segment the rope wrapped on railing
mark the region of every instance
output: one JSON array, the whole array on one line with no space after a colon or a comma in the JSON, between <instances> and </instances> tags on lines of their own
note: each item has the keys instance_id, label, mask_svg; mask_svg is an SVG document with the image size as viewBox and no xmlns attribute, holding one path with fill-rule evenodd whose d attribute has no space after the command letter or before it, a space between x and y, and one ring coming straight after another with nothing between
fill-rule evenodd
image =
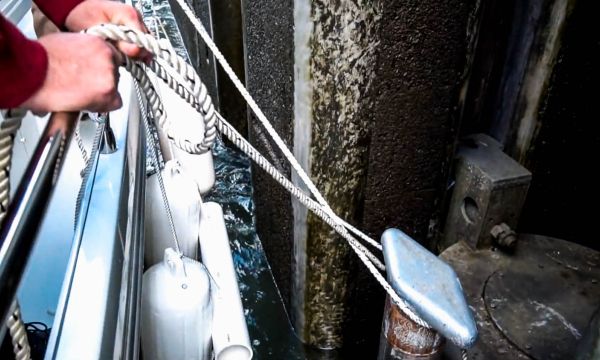
<instances>
[{"instance_id":1,"label":"rope wrapped on railing","mask_svg":"<svg viewBox=\"0 0 600 360\"><path fill-rule=\"evenodd\" d=\"M2 116L3 120L0 124L0 226L2 225L8 206L10 199L10 170L12 162L13 147L15 138L26 112L26 111L18 109L11 109L2 112ZM13 347L13 350L16 360L29 360L31 357L31 352L24 323L22 320L19 302L15 301L13 305L13 309L6 322Z\"/></svg>"}]
</instances>

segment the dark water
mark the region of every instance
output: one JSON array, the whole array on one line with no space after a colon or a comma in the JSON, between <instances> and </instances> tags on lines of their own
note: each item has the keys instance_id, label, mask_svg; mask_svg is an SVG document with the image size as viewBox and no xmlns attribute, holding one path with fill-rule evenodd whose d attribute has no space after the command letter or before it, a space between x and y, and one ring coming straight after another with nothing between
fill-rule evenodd
<instances>
[{"instance_id":1,"label":"dark water","mask_svg":"<svg viewBox=\"0 0 600 360\"><path fill-rule=\"evenodd\" d=\"M305 359L302 343L295 337L260 241L255 231L254 206L252 195L252 181L250 161L242 152L227 147L219 138L213 150L216 175L216 185L203 200L217 202L223 207L224 217L227 228L247 323L255 359ZM167 0L150 0L133 3L143 12L146 23L153 33L158 27L158 33L163 38L165 33L179 55L189 59L176 23ZM155 18L159 18L162 27L155 25Z\"/></svg>"},{"instance_id":2,"label":"dark water","mask_svg":"<svg viewBox=\"0 0 600 360\"><path fill-rule=\"evenodd\" d=\"M213 150L217 180L215 186L205 200L219 202L223 208L243 303L253 349L255 353L255 359L304 359L302 345L294 335L260 241L255 231L254 212L251 181L250 162L246 156L238 151L228 148L220 140Z\"/></svg>"}]
</instances>

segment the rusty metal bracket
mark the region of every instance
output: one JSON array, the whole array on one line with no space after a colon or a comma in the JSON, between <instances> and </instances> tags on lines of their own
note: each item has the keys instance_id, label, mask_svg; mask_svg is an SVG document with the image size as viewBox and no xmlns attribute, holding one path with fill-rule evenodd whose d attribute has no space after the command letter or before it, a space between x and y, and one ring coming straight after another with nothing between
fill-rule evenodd
<instances>
[{"instance_id":1,"label":"rusty metal bracket","mask_svg":"<svg viewBox=\"0 0 600 360\"><path fill-rule=\"evenodd\" d=\"M444 248L462 240L472 248L481 248L489 246L493 243L493 228L503 223L510 228L515 229L524 203L531 180L531 173L517 162L503 152L500 144L488 135L478 134L467 138L457 152L455 170L455 183L444 231ZM510 242L509 247L515 244Z\"/></svg>"}]
</instances>

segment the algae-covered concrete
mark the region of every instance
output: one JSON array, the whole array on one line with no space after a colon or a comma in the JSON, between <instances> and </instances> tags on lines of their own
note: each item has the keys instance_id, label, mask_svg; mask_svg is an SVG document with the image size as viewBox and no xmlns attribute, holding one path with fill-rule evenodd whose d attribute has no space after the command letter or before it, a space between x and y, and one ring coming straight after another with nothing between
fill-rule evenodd
<instances>
[{"instance_id":1,"label":"algae-covered concrete","mask_svg":"<svg viewBox=\"0 0 600 360\"><path fill-rule=\"evenodd\" d=\"M298 82L307 81L311 96L310 105L304 114L296 112L296 116L303 116L311 118L304 128L296 128L296 132L309 132L308 141L294 144L296 154L304 152L308 158L309 173L335 212L353 223L357 223L365 176L370 115L370 99L366 96L373 82L377 44L377 29L381 11L379 3L356 0L339 2L313 0L307 2L311 8L309 20L313 27L302 29L299 25L297 16L296 31L311 30L307 48L311 53L308 64L309 79L296 79L296 93L305 90ZM295 237L296 251L294 255L296 262L292 276L303 279L294 289L295 300L292 312L297 333L307 343L322 349L340 348L343 343L343 324L348 316L350 304L348 300L355 271L355 256L345 241L314 215L310 214L303 219L294 218L305 223L296 225L296 229L303 227L304 238Z\"/></svg>"}]
</instances>

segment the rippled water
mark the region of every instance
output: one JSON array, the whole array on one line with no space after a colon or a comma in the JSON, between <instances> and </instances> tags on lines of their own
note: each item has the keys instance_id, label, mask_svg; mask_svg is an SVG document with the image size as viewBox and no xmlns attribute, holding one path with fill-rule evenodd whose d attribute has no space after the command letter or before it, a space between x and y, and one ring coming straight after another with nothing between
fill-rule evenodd
<instances>
[{"instance_id":1,"label":"rippled water","mask_svg":"<svg viewBox=\"0 0 600 360\"><path fill-rule=\"evenodd\" d=\"M252 199L252 182L250 160L242 153L225 145L219 138L213 150L216 176L216 185L203 200L217 202L223 207L224 217L228 232L247 322L255 359L305 359L302 345L294 335L260 241L256 233L254 217L254 203ZM167 0L156 0L152 1L142 1L141 6L147 24L153 30L160 26L154 19L159 18L166 34L178 53L185 58L188 57L176 23ZM163 36L163 31L157 32Z\"/></svg>"},{"instance_id":2,"label":"rippled water","mask_svg":"<svg viewBox=\"0 0 600 360\"><path fill-rule=\"evenodd\" d=\"M213 151L217 180L216 185L206 199L222 204L237 273L249 331L256 359L304 359L302 346L294 335L283 306L279 292L276 286L263 249L255 230L254 213L254 205L252 197L250 162L244 154L226 147L220 140Z\"/></svg>"}]
</instances>

